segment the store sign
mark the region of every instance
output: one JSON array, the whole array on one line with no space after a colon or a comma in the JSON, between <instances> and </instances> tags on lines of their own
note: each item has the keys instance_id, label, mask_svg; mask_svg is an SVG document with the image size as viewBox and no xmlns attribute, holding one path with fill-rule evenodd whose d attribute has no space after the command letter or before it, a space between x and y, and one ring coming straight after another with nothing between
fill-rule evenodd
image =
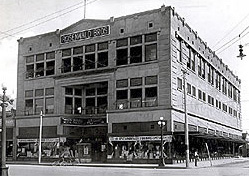
<instances>
[{"instance_id":1,"label":"store sign","mask_svg":"<svg viewBox=\"0 0 249 176\"><path fill-rule=\"evenodd\" d=\"M61 124L74 125L95 125L102 124L106 123L106 119L90 119L74 118L61 118Z\"/></svg>"},{"instance_id":2,"label":"store sign","mask_svg":"<svg viewBox=\"0 0 249 176\"><path fill-rule=\"evenodd\" d=\"M15 120L13 119L6 119L6 126L9 127L14 127L15 125ZM0 119L0 128L2 125L2 119Z\"/></svg>"},{"instance_id":3,"label":"store sign","mask_svg":"<svg viewBox=\"0 0 249 176\"><path fill-rule=\"evenodd\" d=\"M96 37L101 36L109 35L110 33L110 26L108 25L106 26L104 26L95 28L82 31L66 34L60 36L60 40L61 44L70 43L70 42L79 41Z\"/></svg>"},{"instance_id":4,"label":"store sign","mask_svg":"<svg viewBox=\"0 0 249 176\"><path fill-rule=\"evenodd\" d=\"M31 142L36 143L40 140L38 139L17 139L17 143L33 143ZM60 138L44 138L40 141L43 142L60 142Z\"/></svg>"},{"instance_id":5,"label":"store sign","mask_svg":"<svg viewBox=\"0 0 249 176\"><path fill-rule=\"evenodd\" d=\"M159 141L161 140L161 136L128 136L124 137L109 137L109 141ZM164 135L163 138L164 141L167 142L172 142L172 135Z\"/></svg>"}]
</instances>

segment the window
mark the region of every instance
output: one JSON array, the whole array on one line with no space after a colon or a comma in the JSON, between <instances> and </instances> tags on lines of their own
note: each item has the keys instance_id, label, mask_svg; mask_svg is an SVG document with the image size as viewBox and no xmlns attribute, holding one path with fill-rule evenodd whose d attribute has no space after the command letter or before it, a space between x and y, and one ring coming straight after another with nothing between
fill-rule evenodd
<instances>
[{"instance_id":1,"label":"window","mask_svg":"<svg viewBox=\"0 0 249 176\"><path fill-rule=\"evenodd\" d=\"M73 60L73 71L76 71L84 69L82 67L83 63L83 59L82 56L77 56L79 57L74 57Z\"/></svg>"},{"instance_id":2,"label":"window","mask_svg":"<svg viewBox=\"0 0 249 176\"><path fill-rule=\"evenodd\" d=\"M131 37L130 40L130 44L133 45L139 44L142 43L142 37L140 34L139 36Z\"/></svg>"},{"instance_id":3,"label":"window","mask_svg":"<svg viewBox=\"0 0 249 176\"><path fill-rule=\"evenodd\" d=\"M65 113L68 114L72 114L73 112L73 98L71 97L65 97Z\"/></svg>"},{"instance_id":4,"label":"window","mask_svg":"<svg viewBox=\"0 0 249 176\"><path fill-rule=\"evenodd\" d=\"M102 53L98 53L98 58L97 67L99 68L103 67L107 67L108 65L108 52L100 52Z\"/></svg>"},{"instance_id":5,"label":"window","mask_svg":"<svg viewBox=\"0 0 249 176\"><path fill-rule=\"evenodd\" d=\"M108 42L104 42L102 43L98 43L98 49L99 51L108 49Z\"/></svg>"},{"instance_id":6,"label":"window","mask_svg":"<svg viewBox=\"0 0 249 176\"><path fill-rule=\"evenodd\" d=\"M125 79L121 80L117 80L116 84L116 88L128 87L128 79Z\"/></svg>"},{"instance_id":7,"label":"window","mask_svg":"<svg viewBox=\"0 0 249 176\"><path fill-rule=\"evenodd\" d=\"M116 93L117 105L117 109L127 109L128 107L128 90L117 90Z\"/></svg>"},{"instance_id":8,"label":"window","mask_svg":"<svg viewBox=\"0 0 249 176\"><path fill-rule=\"evenodd\" d=\"M205 69L206 65L206 62L203 58L202 61L202 78L205 79L205 76L206 72L205 74L206 67Z\"/></svg>"},{"instance_id":9,"label":"window","mask_svg":"<svg viewBox=\"0 0 249 176\"><path fill-rule=\"evenodd\" d=\"M116 47L121 47L129 45L128 44L128 38L123 38L125 39L121 39L117 40Z\"/></svg>"},{"instance_id":10,"label":"window","mask_svg":"<svg viewBox=\"0 0 249 176\"><path fill-rule=\"evenodd\" d=\"M196 55L198 60L198 75L201 76L202 76L202 58L198 55Z\"/></svg>"},{"instance_id":11,"label":"window","mask_svg":"<svg viewBox=\"0 0 249 176\"><path fill-rule=\"evenodd\" d=\"M182 56L181 47L182 43L180 39L176 39L176 50L177 48L176 53L177 51L176 56L178 61L182 62Z\"/></svg>"},{"instance_id":12,"label":"window","mask_svg":"<svg viewBox=\"0 0 249 176\"><path fill-rule=\"evenodd\" d=\"M36 89L35 91L35 95L36 97L43 96L44 96L44 89Z\"/></svg>"},{"instance_id":13,"label":"window","mask_svg":"<svg viewBox=\"0 0 249 176\"><path fill-rule=\"evenodd\" d=\"M139 78L131 78L130 81L130 86L141 86L142 84L142 78L141 77Z\"/></svg>"},{"instance_id":14,"label":"window","mask_svg":"<svg viewBox=\"0 0 249 176\"><path fill-rule=\"evenodd\" d=\"M30 65L27 65L26 68L26 78L33 78L34 76L34 64Z\"/></svg>"},{"instance_id":15,"label":"window","mask_svg":"<svg viewBox=\"0 0 249 176\"><path fill-rule=\"evenodd\" d=\"M54 88L46 88L45 90L45 94L46 96L53 95L54 95Z\"/></svg>"},{"instance_id":16,"label":"window","mask_svg":"<svg viewBox=\"0 0 249 176\"><path fill-rule=\"evenodd\" d=\"M95 96L95 88L87 88L86 91L86 96Z\"/></svg>"},{"instance_id":17,"label":"window","mask_svg":"<svg viewBox=\"0 0 249 176\"><path fill-rule=\"evenodd\" d=\"M25 100L25 115L32 115L33 113L33 99L29 99Z\"/></svg>"},{"instance_id":18,"label":"window","mask_svg":"<svg viewBox=\"0 0 249 176\"><path fill-rule=\"evenodd\" d=\"M219 90L221 90L221 74L220 73L216 71L216 88Z\"/></svg>"},{"instance_id":19,"label":"window","mask_svg":"<svg viewBox=\"0 0 249 176\"><path fill-rule=\"evenodd\" d=\"M46 54L46 60L55 59L55 52L49 52L47 53Z\"/></svg>"},{"instance_id":20,"label":"window","mask_svg":"<svg viewBox=\"0 0 249 176\"><path fill-rule=\"evenodd\" d=\"M188 53L187 58L187 68L189 68L190 70L191 66L191 52L192 52L190 47L186 47L187 53Z\"/></svg>"},{"instance_id":21,"label":"window","mask_svg":"<svg viewBox=\"0 0 249 176\"><path fill-rule=\"evenodd\" d=\"M85 48L85 53L94 52L95 50L95 44L90 44L92 45L87 45Z\"/></svg>"},{"instance_id":22,"label":"window","mask_svg":"<svg viewBox=\"0 0 249 176\"><path fill-rule=\"evenodd\" d=\"M80 96L82 96L82 89L78 89L76 88L74 89L75 91L75 95Z\"/></svg>"},{"instance_id":23,"label":"window","mask_svg":"<svg viewBox=\"0 0 249 176\"><path fill-rule=\"evenodd\" d=\"M202 96L204 103L206 100L206 93L204 91Z\"/></svg>"},{"instance_id":24,"label":"window","mask_svg":"<svg viewBox=\"0 0 249 176\"><path fill-rule=\"evenodd\" d=\"M97 95L103 95L107 94L108 89L107 85L103 87L98 87L97 90Z\"/></svg>"},{"instance_id":25,"label":"window","mask_svg":"<svg viewBox=\"0 0 249 176\"><path fill-rule=\"evenodd\" d=\"M95 67L95 54L89 54L85 56L85 70L90 69L94 69Z\"/></svg>"},{"instance_id":26,"label":"window","mask_svg":"<svg viewBox=\"0 0 249 176\"><path fill-rule=\"evenodd\" d=\"M153 22L149 22L148 25L149 28L153 28Z\"/></svg>"},{"instance_id":27,"label":"window","mask_svg":"<svg viewBox=\"0 0 249 176\"><path fill-rule=\"evenodd\" d=\"M25 98L32 97L33 97L33 90L26 90L25 93Z\"/></svg>"},{"instance_id":28,"label":"window","mask_svg":"<svg viewBox=\"0 0 249 176\"><path fill-rule=\"evenodd\" d=\"M130 100L130 107L133 108L137 108L142 106L142 88L138 88L140 89L131 89L130 92L131 99Z\"/></svg>"},{"instance_id":29,"label":"window","mask_svg":"<svg viewBox=\"0 0 249 176\"><path fill-rule=\"evenodd\" d=\"M194 72L195 70L195 55L193 51L193 50L190 51L191 64L191 68Z\"/></svg>"},{"instance_id":30,"label":"window","mask_svg":"<svg viewBox=\"0 0 249 176\"><path fill-rule=\"evenodd\" d=\"M72 72L71 71L71 58L66 58L68 59L63 59L62 62L62 73Z\"/></svg>"},{"instance_id":31,"label":"window","mask_svg":"<svg viewBox=\"0 0 249 176\"><path fill-rule=\"evenodd\" d=\"M230 106L229 108L229 114L232 115L233 114L233 110Z\"/></svg>"},{"instance_id":32,"label":"window","mask_svg":"<svg viewBox=\"0 0 249 176\"><path fill-rule=\"evenodd\" d=\"M152 44L150 45L146 45L145 48L145 61L150 61L158 59L157 58L157 44Z\"/></svg>"},{"instance_id":33,"label":"window","mask_svg":"<svg viewBox=\"0 0 249 176\"><path fill-rule=\"evenodd\" d=\"M158 82L157 76L147 76L145 79L145 85L151 85L159 83Z\"/></svg>"},{"instance_id":34,"label":"window","mask_svg":"<svg viewBox=\"0 0 249 176\"><path fill-rule=\"evenodd\" d=\"M53 114L54 112L54 98L52 97L50 98L46 98L45 101L46 101L45 104L45 113L48 114Z\"/></svg>"},{"instance_id":35,"label":"window","mask_svg":"<svg viewBox=\"0 0 249 176\"><path fill-rule=\"evenodd\" d=\"M36 61L43 61L44 59L44 54L40 54L36 55Z\"/></svg>"},{"instance_id":36,"label":"window","mask_svg":"<svg viewBox=\"0 0 249 176\"><path fill-rule=\"evenodd\" d=\"M98 106L97 113L100 114L105 114L107 109L107 96L103 96L105 97L97 97L97 108Z\"/></svg>"},{"instance_id":37,"label":"window","mask_svg":"<svg viewBox=\"0 0 249 176\"><path fill-rule=\"evenodd\" d=\"M36 75L35 73L36 77L44 76L44 63L43 62L41 63L37 63L36 66Z\"/></svg>"},{"instance_id":38,"label":"window","mask_svg":"<svg viewBox=\"0 0 249 176\"><path fill-rule=\"evenodd\" d=\"M117 66L122 65L127 65L128 63L128 49L127 48L125 49L121 49L117 50L117 55L116 64Z\"/></svg>"},{"instance_id":39,"label":"window","mask_svg":"<svg viewBox=\"0 0 249 176\"><path fill-rule=\"evenodd\" d=\"M26 59L26 63L33 63L34 61L34 56L33 55L31 56L27 56Z\"/></svg>"},{"instance_id":40,"label":"window","mask_svg":"<svg viewBox=\"0 0 249 176\"><path fill-rule=\"evenodd\" d=\"M67 49L63 49L62 52L62 57L72 56L71 55L71 48Z\"/></svg>"},{"instance_id":41,"label":"window","mask_svg":"<svg viewBox=\"0 0 249 176\"><path fill-rule=\"evenodd\" d=\"M138 46L130 48L130 61L131 65L133 63L138 63L142 62L142 46Z\"/></svg>"},{"instance_id":42,"label":"window","mask_svg":"<svg viewBox=\"0 0 249 176\"><path fill-rule=\"evenodd\" d=\"M150 88L145 88L145 107L157 106L157 87L148 87Z\"/></svg>"},{"instance_id":43,"label":"window","mask_svg":"<svg viewBox=\"0 0 249 176\"><path fill-rule=\"evenodd\" d=\"M177 79L177 88L178 90L182 90L182 79L178 78Z\"/></svg>"},{"instance_id":44,"label":"window","mask_svg":"<svg viewBox=\"0 0 249 176\"><path fill-rule=\"evenodd\" d=\"M46 76L53 75L55 74L55 61L48 61L50 62L46 62Z\"/></svg>"},{"instance_id":45,"label":"window","mask_svg":"<svg viewBox=\"0 0 249 176\"><path fill-rule=\"evenodd\" d=\"M150 42L157 41L157 33L151 33L153 34L149 34L145 35L145 42Z\"/></svg>"},{"instance_id":46,"label":"window","mask_svg":"<svg viewBox=\"0 0 249 176\"><path fill-rule=\"evenodd\" d=\"M227 112L227 105L223 103L222 106L223 104L223 111Z\"/></svg>"},{"instance_id":47,"label":"window","mask_svg":"<svg viewBox=\"0 0 249 176\"><path fill-rule=\"evenodd\" d=\"M65 95L73 95L73 89L71 88L65 88Z\"/></svg>"},{"instance_id":48,"label":"window","mask_svg":"<svg viewBox=\"0 0 249 176\"><path fill-rule=\"evenodd\" d=\"M75 55L79 54L83 54L83 47L81 46L79 47L74 47L73 50L73 54Z\"/></svg>"},{"instance_id":49,"label":"window","mask_svg":"<svg viewBox=\"0 0 249 176\"><path fill-rule=\"evenodd\" d=\"M188 82L187 85L187 94L191 95L191 86Z\"/></svg>"},{"instance_id":50,"label":"window","mask_svg":"<svg viewBox=\"0 0 249 176\"><path fill-rule=\"evenodd\" d=\"M202 100L202 92L199 88L198 93L198 99L201 100Z\"/></svg>"},{"instance_id":51,"label":"window","mask_svg":"<svg viewBox=\"0 0 249 176\"><path fill-rule=\"evenodd\" d=\"M223 79L222 84L222 91L226 96L227 94L227 81L223 76L222 81Z\"/></svg>"},{"instance_id":52,"label":"window","mask_svg":"<svg viewBox=\"0 0 249 176\"><path fill-rule=\"evenodd\" d=\"M74 100L74 114L81 114L82 112L81 113L82 103L82 98L79 98L75 97Z\"/></svg>"},{"instance_id":53,"label":"window","mask_svg":"<svg viewBox=\"0 0 249 176\"><path fill-rule=\"evenodd\" d=\"M192 96L195 97L196 97L196 89L193 85L192 87Z\"/></svg>"},{"instance_id":54,"label":"window","mask_svg":"<svg viewBox=\"0 0 249 176\"><path fill-rule=\"evenodd\" d=\"M86 114L95 114L95 98L86 98L86 106L85 104L86 108Z\"/></svg>"},{"instance_id":55,"label":"window","mask_svg":"<svg viewBox=\"0 0 249 176\"><path fill-rule=\"evenodd\" d=\"M40 114L41 112L42 110L43 112L43 98L39 98L41 99L35 99L35 114Z\"/></svg>"}]
</instances>

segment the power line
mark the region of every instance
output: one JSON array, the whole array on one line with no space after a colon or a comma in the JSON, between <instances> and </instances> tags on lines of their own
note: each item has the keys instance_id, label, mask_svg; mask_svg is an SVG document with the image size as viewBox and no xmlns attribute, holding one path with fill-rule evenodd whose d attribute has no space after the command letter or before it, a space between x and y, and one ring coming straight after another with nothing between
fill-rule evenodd
<instances>
[{"instance_id":1,"label":"power line","mask_svg":"<svg viewBox=\"0 0 249 176\"><path fill-rule=\"evenodd\" d=\"M231 29L226 35L222 38L213 46L214 48L222 41L230 34L238 27L238 25L242 23L249 15L249 12L244 18Z\"/></svg>"},{"instance_id":2,"label":"power line","mask_svg":"<svg viewBox=\"0 0 249 176\"><path fill-rule=\"evenodd\" d=\"M57 16L53 17L41 22L30 27L28 27L22 30L18 31L14 33L11 34L14 35L30 29L40 25L44 23L48 22L55 19L67 14L72 12L84 6L88 5L97 1L98 0L94 0L90 2L82 5L78 7L64 13ZM29 23L30 24L34 23L35 22L40 20L41 19L44 19L45 17L43 18L39 18L39 19L39 20L35 20ZM1 38L0 39L1 40L5 38L9 37L10 36L6 36ZM24 25L21 27L28 25L28 24ZM52 15L48 15L46 17L50 16ZM17 27L14 29L18 29ZM60 10L63 11L65 10ZM55 14L54 12L53 14ZM9 29L8 31L10 31Z\"/></svg>"}]
</instances>

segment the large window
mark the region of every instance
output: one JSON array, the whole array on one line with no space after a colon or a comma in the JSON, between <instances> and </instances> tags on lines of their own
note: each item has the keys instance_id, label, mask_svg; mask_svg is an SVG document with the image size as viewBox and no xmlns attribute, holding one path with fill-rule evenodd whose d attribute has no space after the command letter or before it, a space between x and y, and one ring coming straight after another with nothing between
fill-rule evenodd
<instances>
[{"instance_id":1,"label":"large window","mask_svg":"<svg viewBox=\"0 0 249 176\"><path fill-rule=\"evenodd\" d=\"M40 114L41 111L46 114L53 114L54 112L54 88L52 87L50 88L30 90L26 90L25 93L25 110L24 115L27 115Z\"/></svg>"},{"instance_id":2,"label":"large window","mask_svg":"<svg viewBox=\"0 0 249 176\"><path fill-rule=\"evenodd\" d=\"M136 108L144 107L157 106L158 96L157 88L158 80L157 76L148 76L146 77L138 77L127 79L117 80L116 83L116 89L117 87L116 96L116 101L117 105L116 107L117 109ZM128 82L130 82L129 86Z\"/></svg>"}]
</instances>

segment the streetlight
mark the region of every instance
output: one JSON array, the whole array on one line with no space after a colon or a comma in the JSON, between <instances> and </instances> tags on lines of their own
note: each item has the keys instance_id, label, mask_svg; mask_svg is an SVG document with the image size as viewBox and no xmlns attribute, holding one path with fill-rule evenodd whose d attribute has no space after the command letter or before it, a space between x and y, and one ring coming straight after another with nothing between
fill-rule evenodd
<instances>
[{"instance_id":1,"label":"streetlight","mask_svg":"<svg viewBox=\"0 0 249 176\"><path fill-rule=\"evenodd\" d=\"M8 105L8 103L12 104L13 102L13 100L9 100L6 96L5 94L7 89L7 87L4 87L2 88L3 92L2 101L1 105L2 109L2 134L1 145L2 143L1 148L1 176L8 176L8 167L6 167L6 108Z\"/></svg>"},{"instance_id":2,"label":"streetlight","mask_svg":"<svg viewBox=\"0 0 249 176\"><path fill-rule=\"evenodd\" d=\"M163 117L160 117L160 121L159 119L158 124L160 126L161 132L161 153L159 161L159 168L161 165L161 167L165 166L164 158L163 153L163 129L166 123L165 122L164 120L163 122Z\"/></svg>"}]
</instances>

